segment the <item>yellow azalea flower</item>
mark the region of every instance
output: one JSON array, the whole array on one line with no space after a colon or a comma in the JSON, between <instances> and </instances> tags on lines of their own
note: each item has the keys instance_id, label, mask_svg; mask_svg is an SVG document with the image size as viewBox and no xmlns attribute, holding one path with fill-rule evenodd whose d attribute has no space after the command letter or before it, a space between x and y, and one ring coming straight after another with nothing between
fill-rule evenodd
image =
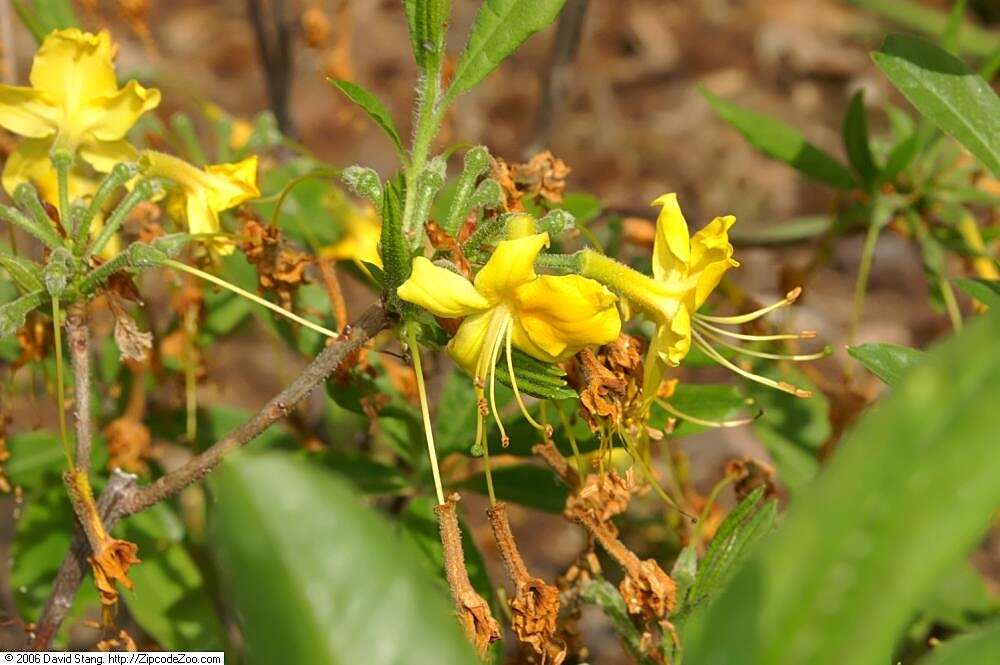
<instances>
[{"instance_id":1,"label":"yellow azalea flower","mask_svg":"<svg viewBox=\"0 0 1000 665\"><path fill-rule=\"evenodd\" d=\"M548 233L538 233L500 242L490 259L477 274L473 282L422 257L414 259L412 274L396 291L401 299L420 306L439 317L465 318L447 348L449 355L474 377L479 399L488 380L495 417L494 369L504 346L513 381L512 346L544 362L561 362L586 346L605 344L617 338L621 324L615 305L616 297L606 288L594 281L577 275L552 276L535 274L534 260L549 243ZM497 419L503 438L503 425Z\"/></svg>"},{"instance_id":2,"label":"yellow azalea flower","mask_svg":"<svg viewBox=\"0 0 1000 665\"><path fill-rule=\"evenodd\" d=\"M155 89L146 89L133 80L118 88L112 57L112 47L109 35L105 30L95 35L73 28L51 32L45 39L35 56L30 75L31 88L0 85L0 126L26 138L6 162L2 177L3 186L10 193L21 182L32 181L44 192L54 192L55 175L51 170L49 155L53 147L76 153L97 170L105 173L116 163L136 159L135 150L123 139L141 115L159 105L160 93ZM91 193L78 182L75 189L71 177L71 196Z\"/></svg>"},{"instance_id":3,"label":"yellow azalea flower","mask_svg":"<svg viewBox=\"0 0 1000 665\"><path fill-rule=\"evenodd\" d=\"M147 151L142 154L140 162L144 175L167 178L166 209L171 216L185 222L191 234L219 234L220 227L219 213L259 196L257 185L257 156L252 156L237 163L210 165L202 169L171 155L153 151ZM218 246L220 253L228 254L233 251L232 243L224 243Z\"/></svg>"},{"instance_id":4,"label":"yellow azalea flower","mask_svg":"<svg viewBox=\"0 0 1000 665\"><path fill-rule=\"evenodd\" d=\"M321 250L321 256L336 260L352 260L359 268L367 273L364 263L370 263L382 268L381 258L379 252L379 244L381 232L381 223L374 209L370 206L359 209L351 205L343 221L344 234L339 241Z\"/></svg>"},{"instance_id":5,"label":"yellow azalea flower","mask_svg":"<svg viewBox=\"0 0 1000 665\"><path fill-rule=\"evenodd\" d=\"M739 353L759 357L798 360L814 359L826 354L784 356L745 349L723 339L727 338L754 341L810 338L815 334L809 331L797 334L753 336L727 330L717 325L737 325L754 320L776 309L794 302L801 290L796 289L779 302L755 312L731 317L718 317L697 313L699 309L730 268L740 264L732 258L733 248L728 238L728 231L735 222L734 216L717 217L691 237L675 193L660 196L652 205L660 205L652 260L653 274L652 278L591 250L584 250L580 262L580 273L610 286L656 324L656 331L651 342L645 365L644 391L650 400L655 397L667 367L678 365L689 352L693 343L719 363L748 378L801 396L807 396L807 392L786 384L752 374L734 364L719 353L709 342L715 342Z\"/></svg>"}]
</instances>

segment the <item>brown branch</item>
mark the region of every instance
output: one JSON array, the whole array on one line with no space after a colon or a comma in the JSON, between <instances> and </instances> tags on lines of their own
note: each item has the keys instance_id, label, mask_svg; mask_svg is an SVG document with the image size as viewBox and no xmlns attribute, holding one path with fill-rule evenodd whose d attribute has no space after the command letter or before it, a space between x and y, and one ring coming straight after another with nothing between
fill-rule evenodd
<instances>
[{"instance_id":1,"label":"brown branch","mask_svg":"<svg viewBox=\"0 0 1000 665\"><path fill-rule=\"evenodd\" d=\"M559 18L547 68L545 70L541 86L542 92L536 116L532 139L529 141L525 156L529 157L544 149L550 141L552 130L558 121L569 95L569 89L573 74L574 63L582 35L588 0L567 0Z\"/></svg>"},{"instance_id":2,"label":"brown branch","mask_svg":"<svg viewBox=\"0 0 1000 665\"><path fill-rule=\"evenodd\" d=\"M346 327L341 337L321 352L302 372L296 380L267 403L264 408L243 425L237 428L183 466L142 488L135 487L135 478L116 470L98 500L98 506L105 528L108 532L123 518L146 509L176 494L202 478L214 469L228 453L250 442L285 415L318 386L351 354L377 334L393 324L396 318L379 303L369 308L354 327ZM65 617L83 577L91 550L82 529L77 526L70 550L62 564L49 599L39 620L32 648L39 651L47 648Z\"/></svg>"},{"instance_id":3,"label":"brown branch","mask_svg":"<svg viewBox=\"0 0 1000 665\"><path fill-rule=\"evenodd\" d=\"M92 427L90 403L91 376L90 367L90 335L86 317L86 304L78 303L68 307L66 322L67 339L74 377L74 406L76 441L76 451L75 460L76 468L85 474L89 472L91 461L92 437Z\"/></svg>"}]
</instances>

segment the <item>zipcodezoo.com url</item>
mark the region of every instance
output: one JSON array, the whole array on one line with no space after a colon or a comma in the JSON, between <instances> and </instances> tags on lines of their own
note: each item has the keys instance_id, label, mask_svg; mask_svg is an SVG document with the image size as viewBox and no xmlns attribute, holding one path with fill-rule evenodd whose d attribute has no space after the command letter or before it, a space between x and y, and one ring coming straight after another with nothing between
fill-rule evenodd
<instances>
[{"instance_id":1,"label":"zipcodezoo.com url","mask_svg":"<svg viewBox=\"0 0 1000 665\"><path fill-rule=\"evenodd\" d=\"M2 665L174 665L225 665L225 654L221 652L72 652L55 653L34 652L9 652L3 655Z\"/></svg>"}]
</instances>

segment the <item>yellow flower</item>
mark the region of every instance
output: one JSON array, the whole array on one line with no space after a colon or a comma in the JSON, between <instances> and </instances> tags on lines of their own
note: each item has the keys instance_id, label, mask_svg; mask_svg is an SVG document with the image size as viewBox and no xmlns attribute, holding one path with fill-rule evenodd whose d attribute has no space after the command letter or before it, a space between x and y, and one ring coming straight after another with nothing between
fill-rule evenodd
<instances>
[{"instance_id":1,"label":"yellow flower","mask_svg":"<svg viewBox=\"0 0 1000 665\"><path fill-rule=\"evenodd\" d=\"M76 153L99 172L108 172L115 163L136 159L135 151L123 138L141 115L160 104L159 90L144 88L133 80L122 88L118 88L112 57L112 46L108 32L102 31L96 35L72 28L52 32L45 39L35 56L30 75L31 88L0 85L0 126L26 138L6 162L2 177L3 186L10 193L21 182L34 181L44 193L54 192L55 177L48 156L54 147ZM71 177L71 196L88 194L92 190L82 186Z\"/></svg>"},{"instance_id":2,"label":"yellow flower","mask_svg":"<svg viewBox=\"0 0 1000 665\"><path fill-rule=\"evenodd\" d=\"M144 151L140 161L144 175L167 178L166 209L172 217L185 221L191 234L218 234L220 229L219 213L259 196L257 185L257 157L253 156L236 163L212 165L200 169L174 156L154 151ZM230 243L219 247L221 253L230 254L234 248Z\"/></svg>"},{"instance_id":3,"label":"yellow flower","mask_svg":"<svg viewBox=\"0 0 1000 665\"><path fill-rule=\"evenodd\" d=\"M649 400L654 398L663 378L666 367L676 366L686 357L693 343L720 364L752 380L802 396L807 396L807 392L751 373L729 361L712 346L710 340L736 352L756 357L798 360L815 359L825 353L785 356L745 349L722 338L752 341L766 341L809 338L815 335L810 331L794 334L754 336L726 330L717 325L739 325L756 319L776 309L793 303L801 289L795 289L779 302L751 313L728 317L710 316L697 312L729 268L740 265L732 258L733 248L728 239L728 230L736 222L733 216L717 217L691 237L675 193L660 196L652 204L662 206L657 222L652 261L653 267L652 278L591 250L584 250L580 262L580 273L608 285L656 323L656 331L651 342L645 365L644 390Z\"/></svg>"},{"instance_id":4,"label":"yellow flower","mask_svg":"<svg viewBox=\"0 0 1000 665\"><path fill-rule=\"evenodd\" d=\"M513 382L512 345L539 360L552 363L564 360L587 346L605 344L617 338L621 325L613 294L595 281L576 275L552 276L535 274L534 260L550 241L546 232L502 241L472 282L422 257L415 258L411 277L396 291L401 299L420 306L439 317L465 318L447 348L449 355L475 378L475 384L481 400L484 384L489 381L493 412L496 417L494 391L496 363L504 346L511 377ZM497 419L503 437L503 426Z\"/></svg>"},{"instance_id":5,"label":"yellow flower","mask_svg":"<svg viewBox=\"0 0 1000 665\"><path fill-rule=\"evenodd\" d=\"M382 268L381 258L379 252L379 244L381 232L381 223L374 209L370 206L359 209L351 205L344 219L344 234L339 241L321 250L322 256L336 260L352 260L359 268L367 273L364 263L370 263Z\"/></svg>"}]
</instances>

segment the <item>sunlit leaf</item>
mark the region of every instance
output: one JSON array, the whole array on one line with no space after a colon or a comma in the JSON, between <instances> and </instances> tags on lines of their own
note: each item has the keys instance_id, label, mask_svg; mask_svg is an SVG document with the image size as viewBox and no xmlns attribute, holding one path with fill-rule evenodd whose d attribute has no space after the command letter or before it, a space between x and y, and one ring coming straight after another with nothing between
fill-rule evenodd
<instances>
[{"instance_id":1,"label":"sunlit leaf","mask_svg":"<svg viewBox=\"0 0 1000 665\"><path fill-rule=\"evenodd\" d=\"M926 354L920 350L894 344L882 343L869 343L848 348L848 353L863 364L868 369L890 386L895 386L907 371L914 365L922 360Z\"/></svg>"},{"instance_id":2,"label":"sunlit leaf","mask_svg":"<svg viewBox=\"0 0 1000 665\"><path fill-rule=\"evenodd\" d=\"M391 140L399 154L405 154L405 150L397 129L389 111L375 95L359 85L347 81L328 78L329 82L340 91L351 101L363 109Z\"/></svg>"},{"instance_id":3,"label":"sunlit leaf","mask_svg":"<svg viewBox=\"0 0 1000 665\"><path fill-rule=\"evenodd\" d=\"M996 175L1000 175L1000 100L989 84L960 60L937 46L915 37L903 35L891 35L880 50L872 54L876 64L890 80L919 111L937 125L940 129L960 142Z\"/></svg>"}]
</instances>

